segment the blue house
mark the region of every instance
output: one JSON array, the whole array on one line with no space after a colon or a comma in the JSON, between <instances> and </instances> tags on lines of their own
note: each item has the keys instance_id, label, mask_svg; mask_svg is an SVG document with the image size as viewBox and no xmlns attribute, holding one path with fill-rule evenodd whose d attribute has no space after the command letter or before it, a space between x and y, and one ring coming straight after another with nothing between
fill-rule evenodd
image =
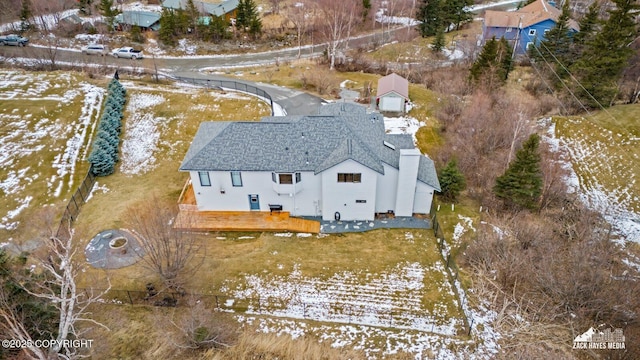
<instances>
[{"instance_id":1,"label":"blue house","mask_svg":"<svg viewBox=\"0 0 640 360\"><path fill-rule=\"evenodd\" d=\"M554 27L561 14L561 10L553 6L548 2L544 0L536 0L536 1L514 12L487 10L483 21L482 45L493 37L497 39L505 38L514 49L516 55L524 54L529 47L540 42L548 31ZM573 20L569 20L568 27L576 33L579 29L578 23Z\"/></svg>"}]
</instances>

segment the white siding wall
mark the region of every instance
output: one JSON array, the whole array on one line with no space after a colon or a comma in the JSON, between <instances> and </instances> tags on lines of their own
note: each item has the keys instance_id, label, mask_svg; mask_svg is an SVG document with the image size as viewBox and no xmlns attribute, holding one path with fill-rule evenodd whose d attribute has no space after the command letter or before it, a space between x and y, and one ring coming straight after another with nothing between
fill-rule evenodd
<instances>
[{"instance_id":1,"label":"white siding wall","mask_svg":"<svg viewBox=\"0 0 640 360\"><path fill-rule=\"evenodd\" d=\"M416 192L414 200L414 208L413 212L420 214L426 214L430 213L433 198L435 189L432 187L422 182L418 181L416 187Z\"/></svg>"},{"instance_id":2,"label":"white siding wall","mask_svg":"<svg viewBox=\"0 0 640 360\"><path fill-rule=\"evenodd\" d=\"M397 188L398 174L398 170L383 162L384 174L377 174L378 178L377 183L375 212L380 213L385 213L390 210L395 211L395 207Z\"/></svg>"},{"instance_id":3,"label":"white siding wall","mask_svg":"<svg viewBox=\"0 0 640 360\"><path fill-rule=\"evenodd\" d=\"M347 160L321 173L322 179L322 214L324 220L333 220L336 212L340 213L341 220L373 220L375 215L376 191L377 178L378 173L352 160ZM361 173L361 183L338 183L337 178L338 173ZM367 203L356 203L356 200L365 200Z\"/></svg>"},{"instance_id":4,"label":"white siding wall","mask_svg":"<svg viewBox=\"0 0 640 360\"><path fill-rule=\"evenodd\" d=\"M378 105L380 110L383 111L404 112L404 98L399 95L395 93L388 93L381 97Z\"/></svg>"},{"instance_id":5,"label":"white siding wall","mask_svg":"<svg viewBox=\"0 0 640 360\"><path fill-rule=\"evenodd\" d=\"M278 195L273 187L271 172L251 172L245 171L241 172L242 182L242 187L233 187L231 181L230 171L209 172L211 187L201 187L198 172L192 171L190 173L199 210L206 211L250 211L249 194L259 194L260 211L269 211L269 204L278 204L283 205L283 211L289 211L293 215L320 216L321 182L321 176L308 172L301 172L301 182L302 190L293 196L286 194ZM220 193L222 188L225 194Z\"/></svg>"},{"instance_id":6,"label":"white siding wall","mask_svg":"<svg viewBox=\"0 0 640 360\"><path fill-rule=\"evenodd\" d=\"M417 176L420 158L422 155L418 149L400 149L400 155L398 181L397 190L395 212L395 216L412 216L414 208L414 201L416 189Z\"/></svg>"}]
</instances>

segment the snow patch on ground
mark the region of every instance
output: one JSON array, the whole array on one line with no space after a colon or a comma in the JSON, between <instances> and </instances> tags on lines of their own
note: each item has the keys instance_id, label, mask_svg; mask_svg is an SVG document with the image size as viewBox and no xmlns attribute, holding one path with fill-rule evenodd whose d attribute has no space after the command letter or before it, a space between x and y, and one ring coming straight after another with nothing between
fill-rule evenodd
<instances>
[{"instance_id":1,"label":"snow patch on ground","mask_svg":"<svg viewBox=\"0 0 640 360\"><path fill-rule=\"evenodd\" d=\"M162 95L142 93L130 94L127 104L127 109L128 115L126 118L125 135L121 149L122 154L120 171L125 174L130 175L143 174L153 169L156 163L156 159L154 154L158 148L158 143L160 139L160 131L159 127L163 124L166 118L154 117L152 112L146 111L147 109L163 103L165 99Z\"/></svg>"},{"instance_id":2,"label":"snow patch on ground","mask_svg":"<svg viewBox=\"0 0 640 360\"><path fill-rule=\"evenodd\" d=\"M386 133L393 134L412 134L415 143L416 139L415 135L419 128L425 125L425 122L421 121L409 116L404 116L400 117L384 117L384 121L385 129Z\"/></svg>"},{"instance_id":3,"label":"snow patch on ground","mask_svg":"<svg viewBox=\"0 0 640 360\"><path fill-rule=\"evenodd\" d=\"M633 194L637 194L636 175L628 169L613 168L617 165L616 159L604 159L602 153L607 146L628 145L634 145L638 140L622 134L615 134L603 128L600 134L606 141L588 141L578 135L570 137L557 137L554 123L549 119L543 119L540 124L547 127L547 131L543 139L552 146L552 149L568 154L565 169L571 174L565 180L568 186L578 192L580 199L591 209L599 212L612 226L616 234L622 239L627 241L640 242L640 214L633 210L633 204L639 201ZM618 183L618 187L612 188L607 188L602 184L597 182L597 177L591 175L589 183L581 182L572 165L581 167L582 171L593 175L603 171L615 177L622 177L626 180ZM637 154L631 154L635 159L637 159Z\"/></svg>"}]
</instances>

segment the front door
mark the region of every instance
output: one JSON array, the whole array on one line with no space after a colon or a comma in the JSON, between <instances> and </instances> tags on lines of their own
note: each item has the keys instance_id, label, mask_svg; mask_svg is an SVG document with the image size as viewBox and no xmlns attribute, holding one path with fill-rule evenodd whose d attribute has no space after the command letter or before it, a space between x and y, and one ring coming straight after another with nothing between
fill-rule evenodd
<instances>
[{"instance_id":1,"label":"front door","mask_svg":"<svg viewBox=\"0 0 640 360\"><path fill-rule=\"evenodd\" d=\"M249 195L250 210L260 210L259 197L256 193L255 195Z\"/></svg>"}]
</instances>

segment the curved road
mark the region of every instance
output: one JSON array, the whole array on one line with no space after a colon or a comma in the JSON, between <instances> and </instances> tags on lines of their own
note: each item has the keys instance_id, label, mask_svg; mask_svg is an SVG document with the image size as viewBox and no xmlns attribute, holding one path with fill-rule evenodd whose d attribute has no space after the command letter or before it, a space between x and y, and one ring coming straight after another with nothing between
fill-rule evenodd
<instances>
[{"instance_id":1,"label":"curved road","mask_svg":"<svg viewBox=\"0 0 640 360\"><path fill-rule=\"evenodd\" d=\"M218 69L244 67L273 63L280 61L293 60L298 58L298 48L289 48L258 53L203 56L177 57L162 56L140 60L118 59L108 56L101 57L83 55L77 49L54 48L39 46L22 47L0 46L0 56L9 59L27 59L33 64L47 68L53 58L56 63L76 66L82 68L98 66L105 66L115 68L147 69L148 72L157 69L175 76L205 79L231 80L252 85L263 90L290 115L301 115L314 114L318 106L323 102L321 98L299 91L273 85L233 79L218 75L206 75L200 72L205 69ZM387 31L374 33L350 39L348 45L353 48L376 43L380 44L394 40L399 31L416 31L405 26ZM301 53L302 57L314 57L321 56L325 46L321 44L302 48Z\"/></svg>"}]
</instances>

